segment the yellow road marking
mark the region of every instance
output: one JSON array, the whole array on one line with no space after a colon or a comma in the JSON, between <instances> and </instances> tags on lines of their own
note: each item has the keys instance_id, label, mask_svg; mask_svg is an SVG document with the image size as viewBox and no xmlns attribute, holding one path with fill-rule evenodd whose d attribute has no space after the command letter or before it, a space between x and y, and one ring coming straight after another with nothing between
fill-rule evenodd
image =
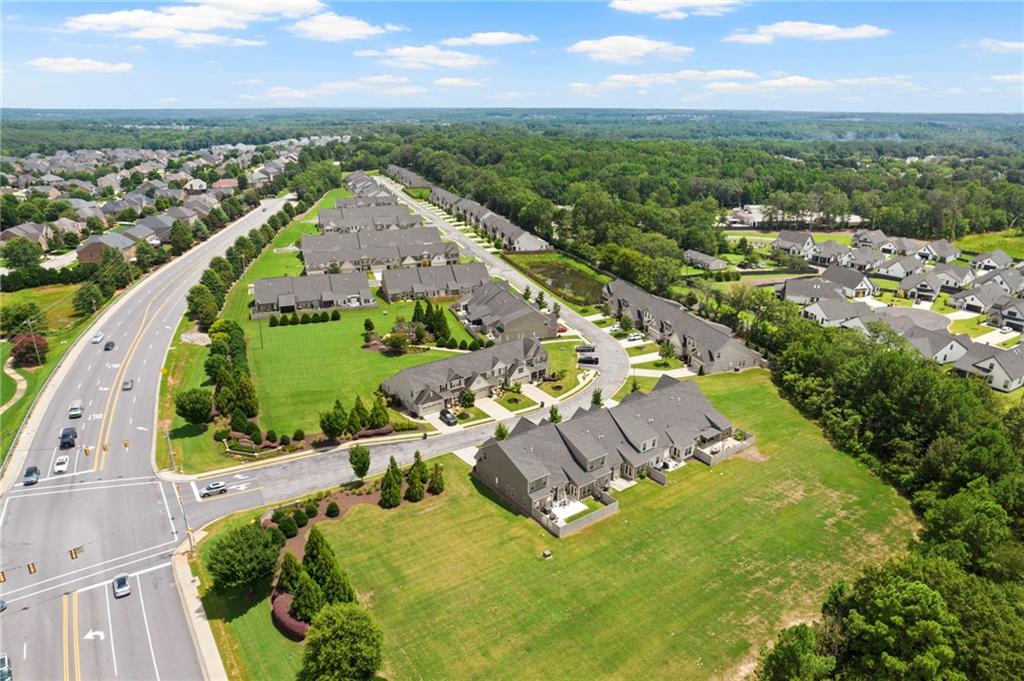
<instances>
[{"instance_id":1,"label":"yellow road marking","mask_svg":"<svg viewBox=\"0 0 1024 681\"><path fill-rule=\"evenodd\" d=\"M62 637L63 659L63 675L64 681L68 681L69 677L68 637L68 597L65 593L62 597Z\"/></svg>"},{"instance_id":2,"label":"yellow road marking","mask_svg":"<svg viewBox=\"0 0 1024 681\"><path fill-rule=\"evenodd\" d=\"M78 592L75 591L72 598L73 626L73 645L74 655L75 677L76 681L81 681L81 672L79 642L78 613Z\"/></svg>"}]
</instances>

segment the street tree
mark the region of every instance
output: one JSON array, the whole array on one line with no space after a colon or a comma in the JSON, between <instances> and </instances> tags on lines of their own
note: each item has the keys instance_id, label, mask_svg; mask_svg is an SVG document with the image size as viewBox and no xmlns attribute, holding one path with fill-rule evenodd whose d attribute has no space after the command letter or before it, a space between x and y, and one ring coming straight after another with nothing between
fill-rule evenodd
<instances>
[{"instance_id":1,"label":"street tree","mask_svg":"<svg viewBox=\"0 0 1024 681\"><path fill-rule=\"evenodd\" d=\"M324 606L313 619L305 641L302 664L297 681L336 681L373 678L382 665L383 631L373 616L360 605L353 603L341 603Z\"/></svg>"},{"instance_id":2,"label":"street tree","mask_svg":"<svg viewBox=\"0 0 1024 681\"><path fill-rule=\"evenodd\" d=\"M191 424L200 425L209 421L212 409L212 394L210 390L199 388L193 388L177 393L174 398L175 408L177 414Z\"/></svg>"},{"instance_id":3,"label":"street tree","mask_svg":"<svg viewBox=\"0 0 1024 681\"><path fill-rule=\"evenodd\" d=\"M232 588L249 585L262 578L273 573L276 566L278 554L283 544L279 539L280 535L269 531L254 521L229 530L211 545L207 562L207 567L218 589Z\"/></svg>"}]
</instances>

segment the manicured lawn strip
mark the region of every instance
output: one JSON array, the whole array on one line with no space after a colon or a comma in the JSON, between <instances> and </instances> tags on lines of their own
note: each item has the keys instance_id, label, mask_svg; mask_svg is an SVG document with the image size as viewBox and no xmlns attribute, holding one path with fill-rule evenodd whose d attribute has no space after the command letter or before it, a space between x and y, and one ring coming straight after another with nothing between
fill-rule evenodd
<instances>
[{"instance_id":1,"label":"manicured lawn strip","mask_svg":"<svg viewBox=\"0 0 1024 681\"><path fill-rule=\"evenodd\" d=\"M271 621L269 598L271 583L269 578L254 586L250 597L241 589L220 592L211 588L212 580L205 568L205 561L212 545L211 541L202 541L198 553L202 560L192 559L190 563L193 574L200 579L199 593L229 679L233 681L269 679L294 679L301 666L302 646L289 640L278 632ZM251 521L260 513L252 510L216 522L209 529L211 536Z\"/></svg>"},{"instance_id":2,"label":"manicured lawn strip","mask_svg":"<svg viewBox=\"0 0 1024 681\"><path fill-rule=\"evenodd\" d=\"M897 296L895 290L884 290L875 298L878 300L887 304L892 304L893 306L908 307L913 306L913 301L908 299Z\"/></svg>"},{"instance_id":3,"label":"manicured lawn strip","mask_svg":"<svg viewBox=\"0 0 1024 681\"><path fill-rule=\"evenodd\" d=\"M610 317L604 317L592 322L596 326L600 328L605 328L613 325L617 322L614 318Z\"/></svg>"},{"instance_id":4,"label":"manicured lawn strip","mask_svg":"<svg viewBox=\"0 0 1024 681\"><path fill-rule=\"evenodd\" d=\"M462 408L457 417L460 424L464 425L483 420L490 420L491 418L488 414L475 405L468 408Z\"/></svg>"},{"instance_id":5,"label":"manicured lawn strip","mask_svg":"<svg viewBox=\"0 0 1024 681\"><path fill-rule=\"evenodd\" d=\"M572 660L573 678L727 678L790 620L814 616L829 585L903 550L914 523L907 503L857 461L831 448L818 429L778 396L766 373L749 371L700 380L713 402L740 426L758 434L758 448L768 459L758 464L738 457L712 469L698 464L685 467L668 488L647 481L616 495L621 512L568 540L556 540L536 524L490 500L468 477L469 467L453 457L445 457L447 487L443 496L388 511L369 506L355 506L341 522L321 525L355 587L384 628L387 678L520 679L525 655L534 669L564 669L566 650L588 650ZM539 559L545 548L554 551L552 560Z\"/></svg>"},{"instance_id":6,"label":"manicured lawn strip","mask_svg":"<svg viewBox=\"0 0 1024 681\"><path fill-rule=\"evenodd\" d=\"M985 252L997 249L1001 249L1013 258L1024 259L1024 236L1017 230L1010 229L997 232L978 234L971 234L955 242L956 246L961 249L978 252Z\"/></svg>"},{"instance_id":7,"label":"manicured lawn strip","mask_svg":"<svg viewBox=\"0 0 1024 681\"><path fill-rule=\"evenodd\" d=\"M582 503L587 507L586 509L568 517L565 522L569 523L575 520L583 517L603 507L602 505L591 497L585 498Z\"/></svg>"},{"instance_id":8,"label":"manicured lawn strip","mask_svg":"<svg viewBox=\"0 0 1024 681\"><path fill-rule=\"evenodd\" d=\"M997 330L985 324L988 316L981 314L971 318L953 320L948 329L955 334L966 334L972 338Z\"/></svg>"},{"instance_id":9,"label":"manicured lawn strip","mask_svg":"<svg viewBox=\"0 0 1024 681\"><path fill-rule=\"evenodd\" d=\"M886 291L897 291L898 289L899 282L894 280L878 277L869 277L870 281L874 283L879 288Z\"/></svg>"},{"instance_id":10,"label":"manicured lawn strip","mask_svg":"<svg viewBox=\"0 0 1024 681\"><path fill-rule=\"evenodd\" d=\"M501 398L497 400L498 404L513 412L530 408L536 407L537 403L529 397L524 394L519 394L506 391Z\"/></svg>"},{"instance_id":11,"label":"manicured lawn strip","mask_svg":"<svg viewBox=\"0 0 1024 681\"><path fill-rule=\"evenodd\" d=\"M949 294L944 292L939 294L933 302L931 308L932 311L942 314L950 313L956 311L956 308L952 307L948 304L948 300Z\"/></svg>"},{"instance_id":12,"label":"manicured lawn strip","mask_svg":"<svg viewBox=\"0 0 1024 681\"><path fill-rule=\"evenodd\" d=\"M774 231L766 232L751 230L727 230L722 233L729 239L738 239L745 236L748 240L755 239L764 239L770 241L778 238L778 232ZM852 233L843 233L812 231L811 234L817 243L821 243L825 241L832 240L842 245L850 246L852 242Z\"/></svg>"},{"instance_id":13,"label":"manicured lawn strip","mask_svg":"<svg viewBox=\"0 0 1024 681\"><path fill-rule=\"evenodd\" d=\"M1019 335L998 343L999 347L1007 349L1014 347L1021 342L1021 336Z\"/></svg>"},{"instance_id":14,"label":"manicured lawn strip","mask_svg":"<svg viewBox=\"0 0 1024 681\"><path fill-rule=\"evenodd\" d=\"M333 208L335 200L350 197L352 196L351 192L345 187L341 187L329 191L319 200L307 214L303 216L303 220L311 220L315 223L320 210L327 208Z\"/></svg>"},{"instance_id":15,"label":"manicured lawn strip","mask_svg":"<svg viewBox=\"0 0 1024 681\"><path fill-rule=\"evenodd\" d=\"M645 393L650 392L659 379L658 377L638 376L635 379L637 383L639 391ZM634 377L630 376L623 385L612 398L617 401L621 401L624 397L632 392L632 388Z\"/></svg>"},{"instance_id":16,"label":"manicured lawn strip","mask_svg":"<svg viewBox=\"0 0 1024 681\"><path fill-rule=\"evenodd\" d=\"M562 395L575 387L578 383L578 371L576 362L578 355L575 350L576 343L561 343L556 341L542 343L549 356L549 373L555 373L565 370L564 378L556 382L543 382L539 387L546 393L555 397ZM556 386L561 386L561 389L556 389Z\"/></svg>"},{"instance_id":17,"label":"manicured lawn strip","mask_svg":"<svg viewBox=\"0 0 1024 681\"><path fill-rule=\"evenodd\" d=\"M627 356L633 357L651 353L652 352L658 352L659 348L656 343L647 343L642 345L634 346L626 348Z\"/></svg>"},{"instance_id":18,"label":"manicured lawn strip","mask_svg":"<svg viewBox=\"0 0 1024 681\"><path fill-rule=\"evenodd\" d=\"M643 369L668 370L681 368L685 366L679 358L675 357L673 357L666 359L660 358L658 359L640 363L633 365L634 368Z\"/></svg>"},{"instance_id":19,"label":"manicured lawn strip","mask_svg":"<svg viewBox=\"0 0 1024 681\"><path fill-rule=\"evenodd\" d=\"M207 382L204 366L208 353L208 347L180 341L180 334L194 329L194 323L184 316L177 328L164 365L166 371L161 380L158 414L159 431L156 435L156 459L158 468L165 469L171 466L167 438L164 431L169 430L171 445L174 449L175 469L189 475L239 463L222 455L220 445L212 440L212 425L204 429L188 423L175 413L173 395L180 391L197 387L206 387L212 389Z\"/></svg>"}]
</instances>

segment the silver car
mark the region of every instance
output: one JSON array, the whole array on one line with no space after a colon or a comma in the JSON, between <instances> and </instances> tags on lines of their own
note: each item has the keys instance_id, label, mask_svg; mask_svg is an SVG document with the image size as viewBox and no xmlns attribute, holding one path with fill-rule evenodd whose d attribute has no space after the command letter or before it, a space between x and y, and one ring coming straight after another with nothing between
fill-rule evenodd
<instances>
[{"instance_id":1,"label":"silver car","mask_svg":"<svg viewBox=\"0 0 1024 681\"><path fill-rule=\"evenodd\" d=\"M120 573L115 576L112 582L112 588L115 598L119 598L127 596L131 593L130 576L126 573Z\"/></svg>"}]
</instances>

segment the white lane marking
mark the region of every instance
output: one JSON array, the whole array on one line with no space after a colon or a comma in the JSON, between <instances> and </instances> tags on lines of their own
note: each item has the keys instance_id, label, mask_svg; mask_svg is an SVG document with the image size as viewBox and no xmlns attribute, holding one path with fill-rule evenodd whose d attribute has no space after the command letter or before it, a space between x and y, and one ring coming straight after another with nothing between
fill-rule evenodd
<instances>
[{"instance_id":1,"label":"white lane marking","mask_svg":"<svg viewBox=\"0 0 1024 681\"><path fill-rule=\"evenodd\" d=\"M3 508L0 512L0 531L3 527L3 520L6 514L7 507L10 500L10 496L7 496L4 502Z\"/></svg>"},{"instance_id":2,"label":"white lane marking","mask_svg":"<svg viewBox=\"0 0 1024 681\"><path fill-rule=\"evenodd\" d=\"M108 630L110 633L110 643L113 662L114 673L115 677L118 676L116 653L116 649L114 641L114 632L111 615L109 597L110 599L109 591L105 589L105 598L108 623Z\"/></svg>"},{"instance_id":3,"label":"white lane marking","mask_svg":"<svg viewBox=\"0 0 1024 681\"><path fill-rule=\"evenodd\" d=\"M152 476L140 476L136 477L111 479L102 480L102 479L79 482L71 482L44 486L48 490L60 487L102 484L110 484L114 482L128 482L140 480L146 480L155 481L156 479ZM52 475L48 477L40 478L39 483L51 480L66 479L75 473L70 474ZM82 471L81 474L95 473L91 470L86 471ZM24 483L17 483L16 486L20 486Z\"/></svg>"},{"instance_id":4,"label":"white lane marking","mask_svg":"<svg viewBox=\"0 0 1024 681\"><path fill-rule=\"evenodd\" d=\"M9 604L33 597L51 590L65 588L72 583L97 576L113 570L140 562L157 558L166 553L167 548L126 562L121 564L103 568L92 573L78 577L31 592L12 599L5 599ZM40 584L60 579L64 577L110 563L147 551L162 547L166 547L176 542L172 540L161 544L82 568L38 582ZM5 593L4 596L26 590L36 585L28 585ZM107 583L105 580L79 590L86 590Z\"/></svg>"},{"instance_id":5,"label":"white lane marking","mask_svg":"<svg viewBox=\"0 0 1024 681\"><path fill-rule=\"evenodd\" d=\"M27 641L23 643L23 655L22 659L25 660L27 659Z\"/></svg>"},{"instance_id":6,"label":"white lane marking","mask_svg":"<svg viewBox=\"0 0 1024 681\"><path fill-rule=\"evenodd\" d=\"M190 481L190 485L196 500L197 501L201 502L202 500L199 494L195 481Z\"/></svg>"},{"instance_id":7,"label":"white lane marking","mask_svg":"<svg viewBox=\"0 0 1024 681\"><path fill-rule=\"evenodd\" d=\"M153 480L149 482L141 482L117 485L119 484L108 485L101 487L76 488L69 489L29 493L18 494L16 498L23 498L43 496L58 494L93 491L109 489L117 489L125 487L144 486L144 485L153 484Z\"/></svg>"},{"instance_id":8,"label":"white lane marking","mask_svg":"<svg viewBox=\"0 0 1024 681\"><path fill-rule=\"evenodd\" d=\"M133 572L128 572L129 578L151 572L171 566L171 562L165 562ZM81 593L102 587L111 585L111 579L106 579L77 589L77 592Z\"/></svg>"},{"instance_id":9,"label":"white lane marking","mask_svg":"<svg viewBox=\"0 0 1024 681\"><path fill-rule=\"evenodd\" d=\"M157 482L162 497L172 534L177 540L178 534L175 528L167 500L164 488L162 483Z\"/></svg>"},{"instance_id":10,"label":"white lane marking","mask_svg":"<svg viewBox=\"0 0 1024 681\"><path fill-rule=\"evenodd\" d=\"M129 426L132 426L133 424L133 417L130 417L129 422Z\"/></svg>"},{"instance_id":11,"label":"white lane marking","mask_svg":"<svg viewBox=\"0 0 1024 681\"><path fill-rule=\"evenodd\" d=\"M140 575L136 575L137 582L139 587L139 598L142 609L144 623L148 642L155 673L156 681L160 681L160 677L150 631L144 603L142 584Z\"/></svg>"},{"instance_id":12,"label":"white lane marking","mask_svg":"<svg viewBox=\"0 0 1024 681\"><path fill-rule=\"evenodd\" d=\"M58 450L58 446L55 445L51 458L49 467L46 472L52 474L54 463Z\"/></svg>"},{"instance_id":13,"label":"white lane marking","mask_svg":"<svg viewBox=\"0 0 1024 681\"><path fill-rule=\"evenodd\" d=\"M79 462L82 458L82 448L78 448L75 455L74 459L74 465L72 471L72 476L78 473Z\"/></svg>"},{"instance_id":14,"label":"white lane marking","mask_svg":"<svg viewBox=\"0 0 1024 681\"><path fill-rule=\"evenodd\" d=\"M76 388L76 390L80 390L82 386L82 382L79 382L79 383Z\"/></svg>"},{"instance_id":15,"label":"white lane marking","mask_svg":"<svg viewBox=\"0 0 1024 681\"><path fill-rule=\"evenodd\" d=\"M142 426L138 426L137 425L136 430L140 431L144 431L144 432L148 431L148 428Z\"/></svg>"}]
</instances>

